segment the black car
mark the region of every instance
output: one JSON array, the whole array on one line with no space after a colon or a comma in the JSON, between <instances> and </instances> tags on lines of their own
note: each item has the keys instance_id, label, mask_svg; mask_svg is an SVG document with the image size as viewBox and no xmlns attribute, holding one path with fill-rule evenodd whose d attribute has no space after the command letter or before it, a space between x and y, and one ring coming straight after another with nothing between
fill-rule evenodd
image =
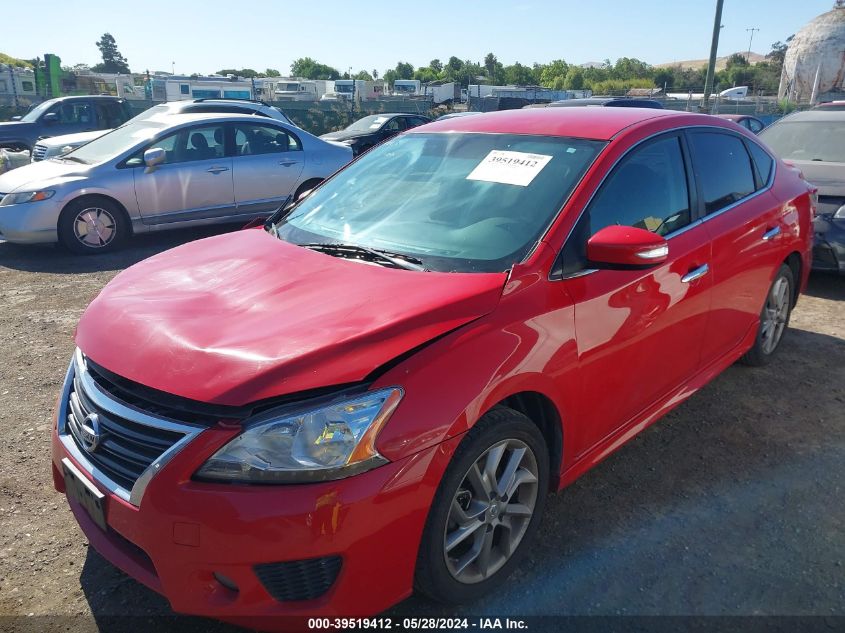
<instances>
[{"instance_id":1,"label":"black car","mask_svg":"<svg viewBox=\"0 0 845 633\"><path fill-rule=\"evenodd\" d=\"M600 107L632 107L656 109L664 109L662 103L656 100L641 98L609 97L591 97L593 98L571 99L556 101L545 104L534 104L524 107L528 108L543 107L583 107L587 106Z\"/></svg>"},{"instance_id":2,"label":"black car","mask_svg":"<svg viewBox=\"0 0 845 633\"><path fill-rule=\"evenodd\" d=\"M814 270L836 272L845 275L845 111L832 108L815 109L794 113L777 121L763 130L759 136L779 157L788 161L803 172L805 179L818 188L818 201L814 227L815 236L812 266Z\"/></svg>"},{"instance_id":3,"label":"black car","mask_svg":"<svg viewBox=\"0 0 845 633\"><path fill-rule=\"evenodd\" d=\"M32 150L37 140L41 138L71 134L88 131L112 129L121 125L132 117L133 113L129 104L125 99L109 96L71 96L48 100L33 107L28 113L21 117L14 117L12 121L0 123L0 146L18 150Z\"/></svg>"},{"instance_id":4,"label":"black car","mask_svg":"<svg viewBox=\"0 0 845 633\"><path fill-rule=\"evenodd\" d=\"M321 139L332 141L338 141L350 146L356 156L377 144L403 131L431 122L431 119L423 115L395 113L387 113L367 116L355 122L343 130L322 135Z\"/></svg>"}]
</instances>

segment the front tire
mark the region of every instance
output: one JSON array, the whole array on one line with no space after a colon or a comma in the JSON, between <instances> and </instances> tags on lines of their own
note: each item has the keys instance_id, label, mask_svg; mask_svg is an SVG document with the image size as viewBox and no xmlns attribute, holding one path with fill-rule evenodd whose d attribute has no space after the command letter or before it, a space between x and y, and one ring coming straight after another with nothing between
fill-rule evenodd
<instances>
[{"instance_id":1,"label":"front tire","mask_svg":"<svg viewBox=\"0 0 845 633\"><path fill-rule=\"evenodd\" d=\"M505 407L497 407L483 416L461 442L437 490L425 527L418 555L415 585L420 592L439 602L458 604L474 600L505 580L524 555L539 525L548 486L549 459L545 441L537 426L523 414Z\"/></svg>"},{"instance_id":2,"label":"front tire","mask_svg":"<svg viewBox=\"0 0 845 633\"><path fill-rule=\"evenodd\" d=\"M778 348L788 325L792 310L795 284L793 272L789 266L782 264L778 271L766 297L766 301L762 310L757 334L753 346L741 359L744 364L752 366L762 366L768 364L771 360Z\"/></svg>"},{"instance_id":3,"label":"front tire","mask_svg":"<svg viewBox=\"0 0 845 633\"><path fill-rule=\"evenodd\" d=\"M57 226L59 242L67 249L77 254L89 255L112 251L121 245L129 234L129 220L122 208L114 202L105 198L84 198L70 202L63 210Z\"/></svg>"}]
</instances>

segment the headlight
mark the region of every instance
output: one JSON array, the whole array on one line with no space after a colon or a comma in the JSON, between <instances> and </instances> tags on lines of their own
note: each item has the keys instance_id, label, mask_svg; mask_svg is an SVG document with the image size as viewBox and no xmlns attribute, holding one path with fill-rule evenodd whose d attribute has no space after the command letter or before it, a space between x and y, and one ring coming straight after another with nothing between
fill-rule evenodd
<instances>
[{"instance_id":1,"label":"headlight","mask_svg":"<svg viewBox=\"0 0 845 633\"><path fill-rule=\"evenodd\" d=\"M71 145L66 145L61 148L59 152L60 155L63 155L69 152L74 150L77 146Z\"/></svg>"},{"instance_id":2,"label":"headlight","mask_svg":"<svg viewBox=\"0 0 845 633\"><path fill-rule=\"evenodd\" d=\"M838 208L836 212L834 213L833 218L837 219L841 219L845 220L845 205L843 205Z\"/></svg>"},{"instance_id":3,"label":"headlight","mask_svg":"<svg viewBox=\"0 0 845 633\"><path fill-rule=\"evenodd\" d=\"M8 194L2 198L0 205L4 206L45 200L51 198L56 192L52 190L42 190L40 191L36 191L13 193Z\"/></svg>"},{"instance_id":4,"label":"headlight","mask_svg":"<svg viewBox=\"0 0 845 633\"><path fill-rule=\"evenodd\" d=\"M321 407L256 421L247 426L241 434L217 451L196 473L197 478L205 480L251 483L289 483L340 479L378 466L387 462L375 449L376 437L400 402L404 392L399 388L394 387L360 395Z\"/></svg>"}]
</instances>

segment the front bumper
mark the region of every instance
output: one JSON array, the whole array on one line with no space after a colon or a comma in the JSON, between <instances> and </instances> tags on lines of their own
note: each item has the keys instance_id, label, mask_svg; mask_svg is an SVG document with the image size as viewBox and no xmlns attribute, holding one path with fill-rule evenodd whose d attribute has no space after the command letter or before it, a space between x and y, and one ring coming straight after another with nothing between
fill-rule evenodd
<instances>
[{"instance_id":1,"label":"front bumper","mask_svg":"<svg viewBox=\"0 0 845 633\"><path fill-rule=\"evenodd\" d=\"M845 220L834 219L832 215L818 215L814 221L814 227L815 239L814 243L812 269L818 271L834 272L845 275Z\"/></svg>"},{"instance_id":2,"label":"front bumper","mask_svg":"<svg viewBox=\"0 0 845 633\"><path fill-rule=\"evenodd\" d=\"M4 206L0 206L0 238L11 242L24 243L48 243L58 241L57 232L58 219L62 208L61 200L56 200L55 197L44 201Z\"/></svg>"},{"instance_id":3,"label":"front bumper","mask_svg":"<svg viewBox=\"0 0 845 633\"><path fill-rule=\"evenodd\" d=\"M92 546L114 565L168 599L175 612L207 616L260 628L288 628L288 619L318 616L366 616L376 614L411 594L418 547L430 503L459 438L344 480L314 484L266 486L215 484L193 481L190 477L205 460L239 431L219 424L199 433L151 478L138 505L110 490L76 458L67 443L69 437L55 428L52 435L52 468L55 489L65 492L61 461L68 458L106 497L106 530L101 529L82 506L69 498L70 509ZM256 574L256 565L340 556L340 571L327 592L316 599L281 601L274 598ZM236 591L219 582L221 576L236 584ZM60 415L67 410L59 404Z\"/></svg>"}]
</instances>

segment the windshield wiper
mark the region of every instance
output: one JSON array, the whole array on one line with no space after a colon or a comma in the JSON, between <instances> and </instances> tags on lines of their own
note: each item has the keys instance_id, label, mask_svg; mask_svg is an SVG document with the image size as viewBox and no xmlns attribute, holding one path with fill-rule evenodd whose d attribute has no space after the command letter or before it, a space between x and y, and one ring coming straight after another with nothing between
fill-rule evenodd
<instances>
[{"instance_id":1,"label":"windshield wiper","mask_svg":"<svg viewBox=\"0 0 845 633\"><path fill-rule=\"evenodd\" d=\"M367 261L376 262L380 261L387 262L396 267L411 270L429 272L420 259L409 255L389 252L379 249L373 249L362 245L341 243L304 243L297 245L316 251L343 256L352 254L367 255Z\"/></svg>"}]
</instances>

